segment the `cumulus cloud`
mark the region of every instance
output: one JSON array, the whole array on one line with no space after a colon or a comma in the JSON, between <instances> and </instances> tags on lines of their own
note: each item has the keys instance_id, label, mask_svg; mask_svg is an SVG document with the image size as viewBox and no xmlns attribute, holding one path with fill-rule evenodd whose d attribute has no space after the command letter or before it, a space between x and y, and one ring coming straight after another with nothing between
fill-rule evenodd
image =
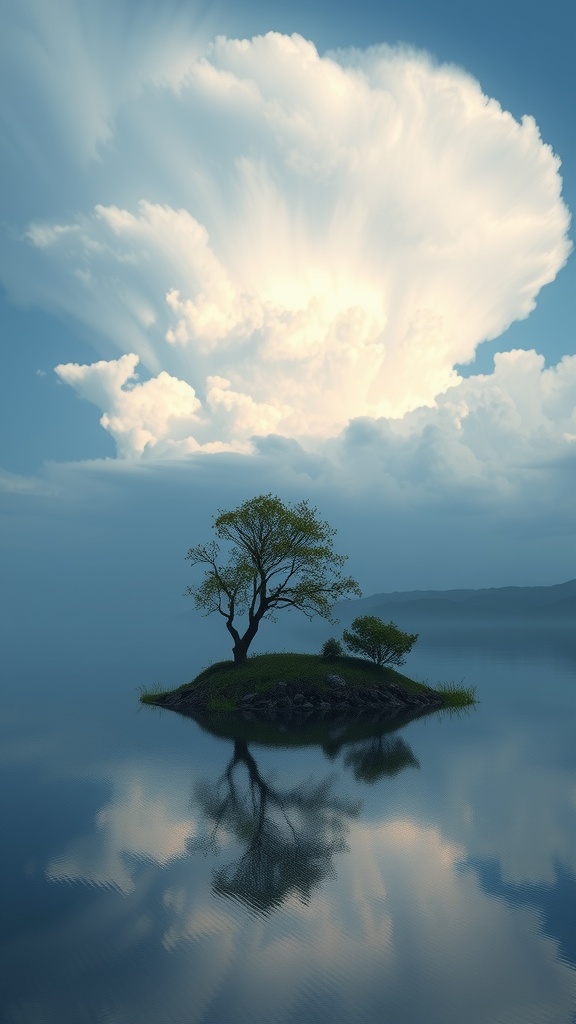
<instances>
[{"instance_id":1,"label":"cumulus cloud","mask_svg":"<svg viewBox=\"0 0 576 1024\"><path fill-rule=\"evenodd\" d=\"M304 475L319 486L338 487L364 494L371 493L397 505L428 506L457 500L484 510L508 507L510 514L533 517L553 509L556 517L573 505L573 490L567 483L567 466L576 462L576 356L565 356L556 366L546 367L544 357L533 351L517 350L496 355L494 372L462 379L437 397L433 407L422 406L397 418L357 417L333 439L308 438L302 443L277 433L278 408L256 404L249 396L235 392L226 378L208 377L205 401L201 402L190 385L163 372L144 383L135 383L137 359L135 354L86 366L67 364L57 367L58 375L103 411L101 423L116 439L119 455L126 459L181 458L196 452L233 451L258 454L286 474ZM232 439L226 442L216 440L224 434ZM265 434L254 433L265 423Z\"/></svg>"},{"instance_id":2,"label":"cumulus cloud","mask_svg":"<svg viewBox=\"0 0 576 1024\"><path fill-rule=\"evenodd\" d=\"M120 458L136 458L152 451L155 456L169 455L176 457L202 450L209 451L227 450L230 446L217 442L202 447L191 434L199 423L198 411L201 405L190 385L162 371L158 376L142 383L137 383L136 367L139 361L135 354L130 353L117 360L101 361L89 365L63 364L56 367L56 372L61 379L76 389L82 396L104 410L100 423L114 437ZM222 388L228 383L214 377L213 402L217 405L228 393Z\"/></svg>"},{"instance_id":3,"label":"cumulus cloud","mask_svg":"<svg viewBox=\"0 0 576 1024\"><path fill-rule=\"evenodd\" d=\"M460 68L436 65L425 54L385 46L320 54L309 40L275 33L241 41L220 36L209 43L181 21L155 20L147 7L123 51L123 71L87 14L71 19L59 38L35 0L28 0L11 44L18 60L7 58L1 71L18 84L32 61L32 39L41 40L44 56L17 94L24 105L36 95L51 128L43 173L23 116L20 135L9 118L4 164L14 180L34 167L35 184L22 208L3 210L12 231L0 237L0 275L14 297L63 314L97 343L100 358L89 364L60 362L56 374L99 410L100 422L115 440L122 465L225 452L251 454L254 488L307 491L361 502L368 511L383 501L399 516L411 508L440 516L454 508L555 524L546 528L565 531L575 502L567 471L575 461L576 362L572 356L549 368L535 351L496 355L494 372L461 380L453 367L472 358L478 345L529 313L541 288L554 277L568 256L568 212L562 201L559 162L529 116L518 122ZM82 88L70 85L81 71L65 54L86 55L88 31L95 52L82 61ZM246 480L247 461L232 458L234 480ZM203 459L212 486L224 463ZM61 13L77 8L73 0L62 0Z\"/></svg>"},{"instance_id":4,"label":"cumulus cloud","mask_svg":"<svg viewBox=\"0 0 576 1024\"><path fill-rule=\"evenodd\" d=\"M544 357L533 351L517 350L496 354L494 373L471 376L437 396L434 408L418 408L398 419L356 419L326 448L338 465L347 465L357 476L379 480L379 486L391 492L413 498L418 494L427 498L468 491L476 499L484 494L490 501L531 495L531 502L549 502L554 480L560 487L564 474L554 475L558 460L576 459L576 356L565 356L556 367L545 368ZM548 488L542 491L542 481L547 478Z\"/></svg>"},{"instance_id":5,"label":"cumulus cloud","mask_svg":"<svg viewBox=\"0 0 576 1024\"><path fill-rule=\"evenodd\" d=\"M539 289L553 278L568 257L568 213L562 201L559 162L529 116L518 123L462 69L436 65L424 54L384 46L322 55L304 38L271 33L247 41L219 37L201 49L191 37L168 75L142 46L133 85L120 91L119 108L106 121L107 143L86 175L86 193L75 217L33 218L3 261L3 277L14 293L56 307L99 334L104 353L136 353L148 372L184 381L202 403L206 429L200 439L236 445L254 433L333 436L353 417L403 416L459 382L453 365L472 359L477 346L532 310Z\"/></svg>"}]
</instances>

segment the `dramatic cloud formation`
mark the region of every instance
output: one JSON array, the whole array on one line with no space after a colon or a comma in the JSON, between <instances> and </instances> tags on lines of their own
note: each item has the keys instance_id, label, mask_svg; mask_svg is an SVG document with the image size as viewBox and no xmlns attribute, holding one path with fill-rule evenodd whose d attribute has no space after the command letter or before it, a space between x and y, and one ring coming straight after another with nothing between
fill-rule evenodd
<instances>
[{"instance_id":1,"label":"dramatic cloud formation","mask_svg":"<svg viewBox=\"0 0 576 1024\"><path fill-rule=\"evenodd\" d=\"M438 397L434 407L417 409L398 420L356 419L328 449L339 463L345 462L358 477L374 474L388 492L400 492L406 498L442 496L455 490L494 501L531 494L531 502L547 501L554 486L563 487L564 473L558 473L558 461L576 457L576 357L566 357L555 367L544 369L544 358L533 351L517 350L496 355L494 374L473 376L463 380ZM548 495L541 494L544 477L548 486Z\"/></svg>"},{"instance_id":2,"label":"dramatic cloud formation","mask_svg":"<svg viewBox=\"0 0 576 1024\"><path fill-rule=\"evenodd\" d=\"M200 404L191 385L163 371L156 377L143 383L137 383L135 369L139 359L135 354L128 354L117 360L102 361L86 366L68 364L55 367L58 375L94 404L107 409L100 422L115 438L119 456L129 458L153 451L155 455L176 454L183 455L202 448L190 434L199 422L198 411ZM205 451L226 450L227 446L218 442L204 446ZM218 386L219 378L213 378L215 394L219 392Z\"/></svg>"},{"instance_id":3,"label":"dramatic cloud formation","mask_svg":"<svg viewBox=\"0 0 576 1024\"><path fill-rule=\"evenodd\" d=\"M191 42L186 60L180 43L171 72L140 53L136 85L121 89L118 111L97 136L104 143L88 175L84 207L73 217L29 222L3 275L16 293L23 290L19 264L25 259L28 297L60 309L100 335L104 355L118 350L123 358L86 367L58 366L59 376L99 406L123 456L184 453L213 443L245 450L250 435L274 432L295 437L335 435L353 417L402 416L459 383L453 364L471 359L479 342L499 335L513 320L527 316L541 287L552 280L568 256L568 213L562 201L558 161L529 116L519 123L483 94L477 82L456 67L436 66L424 54L384 47L320 56L311 41L271 33L251 40L216 39L200 54ZM154 379L127 390L138 360Z\"/></svg>"},{"instance_id":4,"label":"dramatic cloud formation","mask_svg":"<svg viewBox=\"0 0 576 1024\"><path fill-rule=\"evenodd\" d=\"M437 397L434 407L421 407L397 419L357 417L337 436L328 440L314 439L314 449L273 433L253 437L251 444L242 442L244 451L258 453L265 461L258 460L259 472L266 475L265 462L272 461L287 483L291 476L305 474L318 487L373 495L397 506L419 508L456 501L494 511L506 505L522 518L536 518L545 508L554 507L556 517L573 506L573 492L565 470L576 461L576 356L566 357L555 367L545 368L543 357L532 351L517 350L496 355L494 373L464 378ZM141 384L134 381L137 356L131 355L86 366L71 364L57 367L58 374L87 398L107 410L100 422L114 436L119 454L132 459L142 455L148 459L179 457L195 452L223 451L234 446L215 442L201 447L193 438L215 422L212 415L217 403L230 399L232 412L239 397L211 378L206 406L202 407L191 386L164 373ZM256 411L249 405L240 411L246 424L256 425ZM242 470L227 468L226 473L243 478ZM270 409L269 430L275 427Z\"/></svg>"},{"instance_id":5,"label":"dramatic cloud formation","mask_svg":"<svg viewBox=\"0 0 576 1024\"><path fill-rule=\"evenodd\" d=\"M120 457L89 469L47 467L39 481L4 473L0 485L13 500L91 487L105 475L135 487L137 463L144 479L179 489L176 476L193 477L197 509L225 505L270 488L290 500L308 494L346 533L346 546L376 588L383 586L366 538L379 548L384 507L398 536L422 539L416 564L452 586L459 575L466 541L478 554L481 582L508 581L513 556L516 578L526 582L527 553L543 567L543 579L568 574L565 541L575 514L571 477L576 451L576 359L567 355L551 367L533 350L497 354L493 372L461 379L454 367L472 358L478 345L530 313L539 291L565 263L570 247L559 162L528 115L518 122L459 67L435 64L425 53L385 46L320 54L309 40L272 33L250 39L227 39L145 4L135 20L118 0L110 45L100 21L73 0L62 0L53 25L38 0L26 0L0 48L5 97L19 95L19 122L4 104L0 152L9 186L0 198L0 213L9 229L0 234L0 277L13 299L63 316L73 341L39 363L94 406ZM401 586L408 584L396 540L387 553L388 564L397 557ZM32 132L31 106L41 111L44 135ZM506 545L505 566L492 544ZM508 538L514 522L514 557ZM361 516L362 532L349 529Z\"/></svg>"}]
</instances>

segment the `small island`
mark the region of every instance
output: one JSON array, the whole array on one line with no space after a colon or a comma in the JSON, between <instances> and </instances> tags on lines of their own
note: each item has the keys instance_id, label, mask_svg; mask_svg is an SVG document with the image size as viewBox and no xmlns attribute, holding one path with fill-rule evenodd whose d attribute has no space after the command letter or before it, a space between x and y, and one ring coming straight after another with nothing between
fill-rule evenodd
<instances>
[{"instance_id":1,"label":"small island","mask_svg":"<svg viewBox=\"0 0 576 1024\"><path fill-rule=\"evenodd\" d=\"M463 707L475 703L474 691L450 686L434 689L396 671L419 637L370 615L358 616L340 639L327 638L319 655L296 653L248 654L261 623L286 608L332 621L332 606L347 595L362 595L357 581L341 573L347 557L333 552L334 531L304 499L293 507L270 493L247 500L234 510L220 512L212 524L219 541L229 544L229 562L222 562L219 542L201 543L190 549L186 557L193 567L205 566L204 579L185 590L201 612L220 615L233 642L233 660L218 662L203 671L191 682L171 691L143 692L140 701L192 715L238 714L247 719L268 718L300 721L318 717L347 719L368 715L388 719L425 714L443 708ZM238 616L245 616L244 627L238 628Z\"/></svg>"},{"instance_id":2,"label":"small island","mask_svg":"<svg viewBox=\"0 0 576 1024\"><path fill-rule=\"evenodd\" d=\"M236 714L247 720L266 719L300 722L304 720L367 717L388 720L409 716L410 718L442 709L461 708L475 703L473 690L449 685L436 689L415 681L392 668L363 659L344 655L329 659L323 656L297 653L274 653L251 656L244 665L238 666L231 660L217 663L204 670L193 681L173 690L141 694L141 701L196 717L207 713Z\"/></svg>"}]
</instances>

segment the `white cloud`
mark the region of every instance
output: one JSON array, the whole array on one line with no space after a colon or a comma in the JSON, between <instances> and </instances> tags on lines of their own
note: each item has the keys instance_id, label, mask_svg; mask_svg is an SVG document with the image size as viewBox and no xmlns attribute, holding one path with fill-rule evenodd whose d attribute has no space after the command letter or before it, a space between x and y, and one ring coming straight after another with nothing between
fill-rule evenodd
<instances>
[{"instance_id":1,"label":"white cloud","mask_svg":"<svg viewBox=\"0 0 576 1024\"><path fill-rule=\"evenodd\" d=\"M565 356L557 366L546 368L543 357L533 351L517 350L496 355L494 373L464 378L437 397L433 407L421 407L398 418L357 418L333 439L308 438L303 445L278 433L283 407L256 402L248 395L235 391L228 379L209 375L202 405L190 385L163 372L142 384L136 383L136 354L87 366L68 364L57 367L59 376L102 410L101 424L115 437L120 457L180 458L192 453L231 450L247 453L255 450L275 463L331 485L378 493L389 502L418 505L447 500L472 501L478 508L499 507L503 500L514 514L554 510L556 515L573 500L565 487L564 461L576 458L576 357Z\"/></svg>"},{"instance_id":2,"label":"white cloud","mask_svg":"<svg viewBox=\"0 0 576 1024\"><path fill-rule=\"evenodd\" d=\"M4 145L13 160L16 147L20 149L19 157L36 160L41 182L50 169L47 165L51 147L55 147L63 160L67 157L86 165L91 160L98 159L102 146L113 140L116 115L126 100L139 94L150 83L177 83L194 54L200 52L207 38L196 4L189 3L185 12L170 0L164 1L161 32L155 17L142 4L136 19L126 0L118 0L112 7L95 4L88 5L72 0L57 0L48 7L42 0L23 0L12 5L9 16L5 16L0 46L2 85L0 92L0 111L5 124ZM20 119L22 113L28 114L28 126L38 125L40 129L27 135L27 126ZM48 149L42 150L43 142L48 142Z\"/></svg>"},{"instance_id":3,"label":"white cloud","mask_svg":"<svg viewBox=\"0 0 576 1024\"><path fill-rule=\"evenodd\" d=\"M468 377L438 396L432 408L421 407L397 419L357 419L325 448L333 463L360 479L376 479L384 493L407 500L440 498L458 493L497 504L503 499L514 499L514 510L529 496L532 508L555 504L555 486L562 486L563 473L557 471L562 460L576 458L576 449L571 439L576 429L576 357L565 356L556 367L545 368L543 357L533 351L518 350L496 354L494 373Z\"/></svg>"},{"instance_id":4,"label":"white cloud","mask_svg":"<svg viewBox=\"0 0 576 1024\"><path fill-rule=\"evenodd\" d=\"M114 437L120 457L137 457L159 446L161 451L185 454L200 448L189 432L197 425L200 405L193 388L163 371L157 376L143 383L136 383L137 377L135 371L139 358L133 354L128 354L117 360L102 361L89 365L63 364L56 367L56 372L61 379L72 386L84 397L104 410L100 422Z\"/></svg>"},{"instance_id":5,"label":"white cloud","mask_svg":"<svg viewBox=\"0 0 576 1024\"><path fill-rule=\"evenodd\" d=\"M208 45L179 21L176 45L170 20L143 13L119 71L117 52L106 55L101 32L92 32L94 59L86 57L82 80L95 88L71 88L79 61L66 63L69 48L86 55L87 14L71 19L60 38L33 0L12 47L21 64L7 58L3 71L18 83L31 61L32 38L42 39L46 58L30 74L22 100L44 93L38 109L51 110L51 131L44 176L24 117L4 155L8 175L34 168L35 189L13 190L27 201L2 215L14 230L0 238L0 274L13 296L62 314L101 348L93 364L60 363L57 375L98 408L102 425L114 438L121 461L158 461L216 452L253 453L253 488L300 493L303 484L336 509L341 501L360 502L367 513L383 499L397 517L412 506L418 515L458 508L535 524L558 535L567 531L575 500L567 475L575 457L575 364L572 356L547 369L540 355L521 351L497 355L494 372L460 380L453 366L472 357L478 344L530 312L540 288L553 279L570 251L558 161L529 116L518 123L459 68L435 65L423 54L383 46L319 55L311 41L272 33L249 40L218 38ZM214 481L224 463L204 459L204 470ZM249 469L241 459L230 473L243 482ZM73 135L83 117L87 134ZM63 0L61 12L78 6Z\"/></svg>"},{"instance_id":6,"label":"white cloud","mask_svg":"<svg viewBox=\"0 0 576 1024\"><path fill-rule=\"evenodd\" d=\"M14 293L61 310L101 337L103 352L134 352L151 374L166 373L187 383L202 401L207 425L201 442L244 443L251 432L331 436L355 416L402 416L459 382L453 365L471 359L478 344L530 312L540 287L552 280L568 256L568 213L562 202L558 161L529 116L519 123L483 94L477 82L458 68L434 65L426 55L383 46L320 56L310 41L271 33L251 40L216 39L201 52L197 39L180 40L171 74L145 43L136 41L114 116L106 114L105 146L84 176L86 185L76 216L32 220L20 242L4 243L3 278ZM217 401L210 377L229 381ZM168 45L159 30L159 54Z\"/></svg>"}]
</instances>

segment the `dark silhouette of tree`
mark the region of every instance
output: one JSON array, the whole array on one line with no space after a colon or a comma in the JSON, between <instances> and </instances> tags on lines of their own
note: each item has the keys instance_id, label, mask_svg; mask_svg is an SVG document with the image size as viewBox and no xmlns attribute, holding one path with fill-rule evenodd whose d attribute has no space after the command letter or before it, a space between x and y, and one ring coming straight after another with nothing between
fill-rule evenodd
<instances>
[{"instance_id":1,"label":"dark silhouette of tree","mask_svg":"<svg viewBox=\"0 0 576 1024\"><path fill-rule=\"evenodd\" d=\"M335 854L345 851L348 820L358 814L361 805L334 797L330 779L282 791L264 779L244 739L235 739L233 757L216 786L204 783L196 787L196 799L206 818L210 829L200 844L205 850L218 849L220 834L232 835L245 850L238 859L215 872L213 886L215 893L240 900L262 913L268 913L280 905L292 894L297 894L303 902L308 902L313 889L334 872L332 859Z\"/></svg>"}]
</instances>

